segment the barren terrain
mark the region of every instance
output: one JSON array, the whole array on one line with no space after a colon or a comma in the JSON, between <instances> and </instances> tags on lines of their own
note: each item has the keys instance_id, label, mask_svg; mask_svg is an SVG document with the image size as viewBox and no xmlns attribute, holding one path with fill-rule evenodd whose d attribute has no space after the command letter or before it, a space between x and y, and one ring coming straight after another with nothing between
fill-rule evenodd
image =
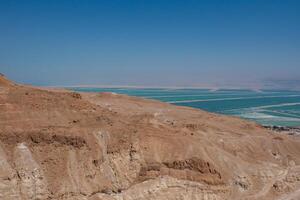
<instances>
[{"instance_id":1,"label":"barren terrain","mask_svg":"<svg viewBox=\"0 0 300 200\"><path fill-rule=\"evenodd\" d=\"M188 199L202 200L241 199L300 199L300 137L274 132L254 123L233 117L218 115L191 108L176 106L160 102L109 93L77 93L64 90L45 89L21 85L12 82L0 75L0 199L84 199L89 200Z\"/></svg>"}]
</instances>

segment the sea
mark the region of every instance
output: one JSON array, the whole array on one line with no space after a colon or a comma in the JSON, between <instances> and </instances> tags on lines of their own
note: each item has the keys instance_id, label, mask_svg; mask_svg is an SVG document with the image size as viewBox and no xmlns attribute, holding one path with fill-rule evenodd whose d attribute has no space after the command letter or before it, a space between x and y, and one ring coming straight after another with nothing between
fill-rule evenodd
<instances>
[{"instance_id":1,"label":"sea","mask_svg":"<svg viewBox=\"0 0 300 200\"><path fill-rule=\"evenodd\" d=\"M205 110L211 112L227 115L237 116L246 119L255 121L262 125L269 126L279 126L300 127L300 91L270 90L262 90L258 91L246 90L227 90L223 89L219 90L199 89L164 89L148 88L144 89L138 88L100 88L80 87L70 88L75 91L86 92L111 92L133 96L140 97L147 99L152 99L177 105L182 106L186 106Z\"/></svg>"}]
</instances>

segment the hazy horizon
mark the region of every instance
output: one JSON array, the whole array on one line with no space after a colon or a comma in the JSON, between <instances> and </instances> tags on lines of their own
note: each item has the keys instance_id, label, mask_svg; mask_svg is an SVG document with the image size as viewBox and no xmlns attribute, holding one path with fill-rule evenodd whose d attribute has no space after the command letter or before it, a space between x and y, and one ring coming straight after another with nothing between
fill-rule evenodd
<instances>
[{"instance_id":1,"label":"hazy horizon","mask_svg":"<svg viewBox=\"0 0 300 200\"><path fill-rule=\"evenodd\" d=\"M136 1L38 1L34 0L24 1L0 1L0 72L16 82L44 86L73 86L78 85L156 87L181 87L263 89L285 89L300 90L300 1L223 1L219 0L209 1Z\"/></svg>"}]
</instances>

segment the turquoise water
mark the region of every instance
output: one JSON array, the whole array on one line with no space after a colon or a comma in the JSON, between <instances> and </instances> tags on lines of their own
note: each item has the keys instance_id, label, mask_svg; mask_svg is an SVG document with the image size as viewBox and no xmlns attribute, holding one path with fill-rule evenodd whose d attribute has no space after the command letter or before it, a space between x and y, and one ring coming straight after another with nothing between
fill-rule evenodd
<instances>
[{"instance_id":1,"label":"turquoise water","mask_svg":"<svg viewBox=\"0 0 300 200\"><path fill-rule=\"evenodd\" d=\"M71 88L72 90L84 92L112 92L151 99L157 100L183 106L187 106L201 109L212 112L236 116L255 121L263 125L292 126L300 126L300 92L292 91L277 91L273 90L263 91L235 90L220 90L214 91L202 89L135 89L113 88Z\"/></svg>"}]
</instances>

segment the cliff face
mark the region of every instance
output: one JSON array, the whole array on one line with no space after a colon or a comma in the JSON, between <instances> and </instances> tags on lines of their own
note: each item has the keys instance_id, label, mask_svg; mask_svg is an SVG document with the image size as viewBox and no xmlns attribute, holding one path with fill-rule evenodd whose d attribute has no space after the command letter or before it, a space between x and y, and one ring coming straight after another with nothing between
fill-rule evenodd
<instances>
[{"instance_id":1,"label":"cliff face","mask_svg":"<svg viewBox=\"0 0 300 200\"><path fill-rule=\"evenodd\" d=\"M180 199L285 199L300 198L300 138L271 132L254 123L231 117L212 114L202 111L185 107L180 107L154 101L107 93L98 94L94 93L88 94L77 93L61 90L49 90L14 84L0 75L0 199L85 199L89 200Z\"/></svg>"}]
</instances>

